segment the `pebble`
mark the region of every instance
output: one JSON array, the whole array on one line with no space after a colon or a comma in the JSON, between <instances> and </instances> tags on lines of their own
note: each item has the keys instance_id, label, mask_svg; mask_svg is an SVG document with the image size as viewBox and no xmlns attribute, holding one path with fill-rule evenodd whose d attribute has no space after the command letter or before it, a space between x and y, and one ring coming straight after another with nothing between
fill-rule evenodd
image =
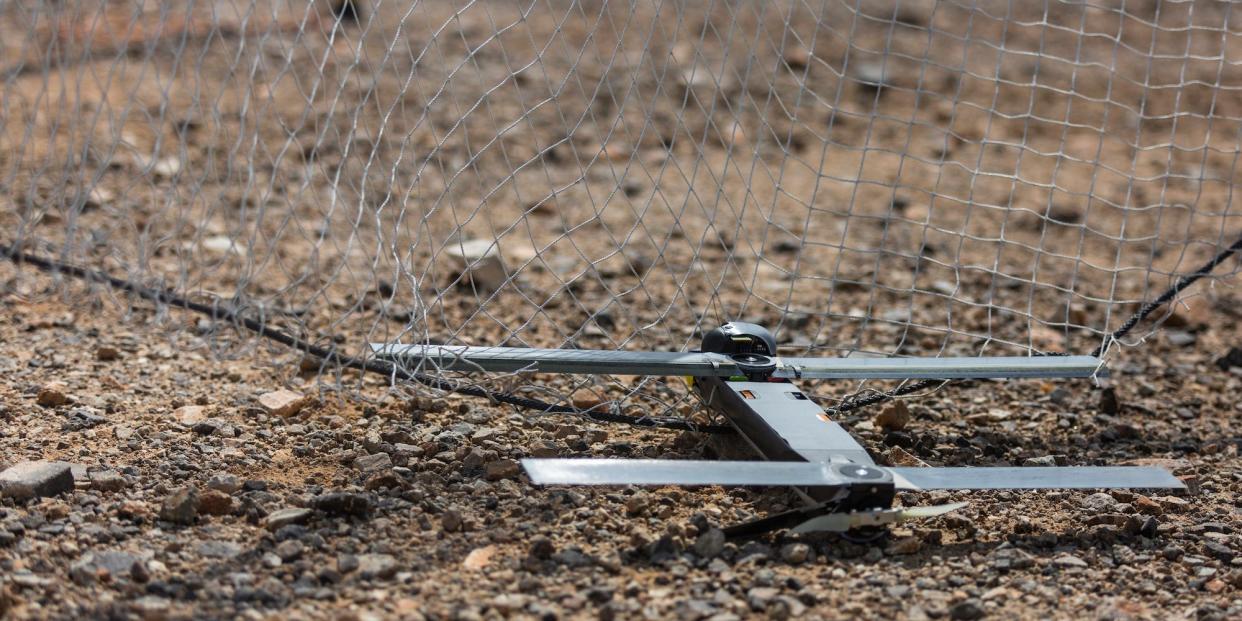
<instances>
[{"instance_id":1,"label":"pebble","mask_svg":"<svg viewBox=\"0 0 1242 621\"><path fill-rule=\"evenodd\" d=\"M201 515L210 515L217 516L231 514L234 508L234 502L232 497L228 494L219 490L213 489L209 489L200 494L199 498L198 513Z\"/></svg>"},{"instance_id":2,"label":"pebble","mask_svg":"<svg viewBox=\"0 0 1242 621\"><path fill-rule=\"evenodd\" d=\"M444 531L449 532L455 532L461 530L464 525L464 521L460 512L454 509L448 509L441 516L441 525Z\"/></svg>"},{"instance_id":3,"label":"pebble","mask_svg":"<svg viewBox=\"0 0 1242 621\"><path fill-rule=\"evenodd\" d=\"M107 345L101 345L95 349L95 356L98 361L106 362L116 360L120 358L120 351L115 347Z\"/></svg>"},{"instance_id":4,"label":"pebble","mask_svg":"<svg viewBox=\"0 0 1242 621\"><path fill-rule=\"evenodd\" d=\"M280 542L275 549L275 554L285 563L291 562L300 558L303 552L304 546L301 542L295 539L291 539Z\"/></svg>"},{"instance_id":5,"label":"pebble","mask_svg":"<svg viewBox=\"0 0 1242 621\"><path fill-rule=\"evenodd\" d=\"M311 503L314 508L329 514L339 516L364 517L368 515L371 510L373 503L371 497L365 494L346 492L334 492L315 497Z\"/></svg>"},{"instance_id":6,"label":"pebble","mask_svg":"<svg viewBox=\"0 0 1242 621\"><path fill-rule=\"evenodd\" d=\"M47 497L74 490L74 480L70 465L63 462L29 461L16 464L0 473L0 495L21 500L37 497Z\"/></svg>"},{"instance_id":7,"label":"pebble","mask_svg":"<svg viewBox=\"0 0 1242 621\"><path fill-rule=\"evenodd\" d=\"M520 465L517 461L509 459L501 459L488 462L484 465L485 477L489 480L511 479L517 476L521 471Z\"/></svg>"},{"instance_id":8,"label":"pebble","mask_svg":"<svg viewBox=\"0 0 1242 621\"><path fill-rule=\"evenodd\" d=\"M979 601L974 599L967 599L952 606L949 610L949 617L956 621L973 621L982 618L987 614Z\"/></svg>"},{"instance_id":9,"label":"pebble","mask_svg":"<svg viewBox=\"0 0 1242 621\"><path fill-rule=\"evenodd\" d=\"M725 535L721 529L715 528L709 528L697 537L693 547L695 554L703 558L713 558L721 554L724 549L726 541Z\"/></svg>"},{"instance_id":10,"label":"pebble","mask_svg":"<svg viewBox=\"0 0 1242 621\"><path fill-rule=\"evenodd\" d=\"M472 286L488 292L496 290L509 280L498 245L493 240L483 239L461 240L446 244L444 248L444 254L453 264L454 280L460 279L460 285L467 287Z\"/></svg>"},{"instance_id":11,"label":"pebble","mask_svg":"<svg viewBox=\"0 0 1242 621\"><path fill-rule=\"evenodd\" d=\"M530 555L537 559L545 560L550 558L556 553L556 548L552 541L547 537L542 535L537 535L530 540Z\"/></svg>"},{"instance_id":12,"label":"pebble","mask_svg":"<svg viewBox=\"0 0 1242 621\"><path fill-rule=\"evenodd\" d=\"M41 406L48 407L55 407L63 405L70 401L66 384L58 381L52 381L42 386L36 396L36 403Z\"/></svg>"},{"instance_id":13,"label":"pebble","mask_svg":"<svg viewBox=\"0 0 1242 621\"><path fill-rule=\"evenodd\" d=\"M79 407L72 410L66 415L66 419L61 427L61 431L79 431L91 428L108 422L108 420L100 414L99 410L91 407Z\"/></svg>"},{"instance_id":14,"label":"pebble","mask_svg":"<svg viewBox=\"0 0 1242 621\"><path fill-rule=\"evenodd\" d=\"M1053 564L1058 567L1067 568L1084 568L1088 566L1086 562L1075 556L1068 554L1063 554L1053 559Z\"/></svg>"},{"instance_id":15,"label":"pebble","mask_svg":"<svg viewBox=\"0 0 1242 621\"><path fill-rule=\"evenodd\" d=\"M306 406L308 399L300 393L284 389L266 393L259 397L258 402L268 413L278 416L285 417L294 416Z\"/></svg>"},{"instance_id":16,"label":"pebble","mask_svg":"<svg viewBox=\"0 0 1242 621\"><path fill-rule=\"evenodd\" d=\"M373 454L360 456L355 459L353 463L354 468L363 472L371 473L392 468L393 464L390 456L386 453L375 453Z\"/></svg>"},{"instance_id":17,"label":"pebble","mask_svg":"<svg viewBox=\"0 0 1242 621\"><path fill-rule=\"evenodd\" d=\"M1099 492L1090 495L1083 499L1081 503L1082 507L1091 511L1102 512L1110 509L1117 505L1117 501L1108 493Z\"/></svg>"},{"instance_id":18,"label":"pebble","mask_svg":"<svg viewBox=\"0 0 1242 621\"><path fill-rule=\"evenodd\" d=\"M604 401L594 390L587 388L582 388L575 391L571 394L571 401L574 407L583 410L588 410L602 405Z\"/></svg>"},{"instance_id":19,"label":"pebble","mask_svg":"<svg viewBox=\"0 0 1242 621\"><path fill-rule=\"evenodd\" d=\"M780 553L781 558L786 562L795 565L804 563L810 558L811 552L810 546L804 543L791 543L782 547Z\"/></svg>"},{"instance_id":20,"label":"pebble","mask_svg":"<svg viewBox=\"0 0 1242 621\"><path fill-rule=\"evenodd\" d=\"M204 557L213 558L230 559L241 555L244 550L242 546L234 542L221 540L209 540L201 542L196 548L196 552Z\"/></svg>"},{"instance_id":21,"label":"pebble","mask_svg":"<svg viewBox=\"0 0 1242 621\"><path fill-rule=\"evenodd\" d=\"M386 554L363 554L357 556L357 570L362 577L369 579L373 578L384 579L388 579L392 577L396 574L398 567L396 560L392 555Z\"/></svg>"},{"instance_id":22,"label":"pebble","mask_svg":"<svg viewBox=\"0 0 1242 621\"><path fill-rule=\"evenodd\" d=\"M100 491L113 492L119 491L125 488L126 484L126 480L119 472L109 469L92 471L89 474L90 485L92 489Z\"/></svg>"},{"instance_id":23,"label":"pebble","mask_svg":"<svg viewBox=\"0 0 1242 621\"><path fill-rule=\"evenodd\" d=\"M898 431L906 428L911 419L911 415L905 402L899 400L891 403L885 407L874 417L873 422L875 426L888 431Z\"/></svg>"},{"instance_id":24,"label":"pebble","mask_svg":"<svg viewBox=\"0 0 1242 621\"><path fill-rule=\"evenodd\" d=\"M174 418L181 424L188 427L191 427L206 420L206 407L197 405L187 405L177 408L173 413Z\"/></svg>"},{"instance_id":25,"label":"pebble","mask_svg":"<svg viewBox=\"0 0 1242 621\"><path fill-rule=\"evenodd\" d=\"M1050 467L1057 466L1057 456L1051 455L1046 455L1038 457L1030 458L1023 461L1022 465L1025 467Z\"/></svg>"},{"instance_id":26,"label":"pebble","mask_svg":"<svg viewBox=\"0 0 1242 621\"><path fill-rule=\"evenodd\" d=\"M909 537L903 537L893 540L886 549L887 553L893 555L909 555L918 553L922 548L922 541L917 537L911 536Z\"/></svg>"},{"instance_id":27,"label":"pebble","mask_svg":"<svg viewBox=\"0 0 1242 621\"><path fill-rule=\"evenodd\" d=\"M217 490L228 494L232 494L242 489L243 485L243 481L235 475L228 473L217 473L209 478L206 486L210 489Z\"/></svg>"},{"instance_id":28,"label":"pebble","mask_svg":"<svg viewBox=\"0 0 1242 621\"><path fill-rule=\"evenodd\" d=\"M199 500L197 490L194 486L186 486L175 490L165 497L161 505L159 516L161 520L177 524L186 525L193 523L198 513L198 504Z\"/></svg>"},{"instance_id":29,"label":"pebble","mask_svg":"<svg viewBox=\"0 0 1242 621\"><path fill-rule=\"evenodd\" d=\"M264 520L265 527L271 531L275 531L285 526L296 524L304 524L310 517L312 513L310 509L298 507L292 507L278 510L268 514Z\"/></svg>"}]
</instances>

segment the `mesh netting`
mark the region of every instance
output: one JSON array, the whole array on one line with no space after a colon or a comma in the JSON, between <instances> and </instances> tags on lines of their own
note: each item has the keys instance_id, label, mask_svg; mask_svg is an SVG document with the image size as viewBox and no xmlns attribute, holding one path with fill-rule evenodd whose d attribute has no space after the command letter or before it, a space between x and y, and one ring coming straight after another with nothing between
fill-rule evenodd
<instances>
[{"instance_id":1,"label":"mesh netting","mask_svg":"<svg viewBox=\"0 0 1242 621\"><path fill-rule=\"evenodd\" d=\"M1242 232L1242 214L1232 204L1242 125L1242 30L1228 2L694 2L658 1L396 2L257 0L225 3L74 0L54 3L0 3L0 243L228 307L319 344L362 353L367 343L387 341L672 350L697 347L701 332L732 318L767 324L788 353L938 355L1091 350L1136 309ZM230 355L257 342L221 322L169 312L106 288L43 278L6 264L3 277L20 296L48 295L118 307L146 328L166 330L183 345ZM677 404L682 394L674 383L584 379L613 395ZM340 386L340 369L276 350L272 363ZM1237 275L1236 261L1216 271L1216 283ZM523 377L509 386L545 390ZM547 379L556 395L571 386Z\"/></svg>"}]
</instances>

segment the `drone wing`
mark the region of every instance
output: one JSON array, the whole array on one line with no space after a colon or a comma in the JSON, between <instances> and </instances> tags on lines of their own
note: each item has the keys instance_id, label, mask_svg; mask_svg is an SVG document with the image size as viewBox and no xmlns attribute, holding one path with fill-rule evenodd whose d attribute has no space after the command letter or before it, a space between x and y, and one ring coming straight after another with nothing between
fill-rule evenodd
<instances>
[{"instance_id":1,"label":"drone wing","mask_svg":"<svg viewBox=\"0 0 1242 621\"><path fill-rule=\"evenodd\" d=\"M801 462L627 459L528 459L521 462L533 483L543 485L637 485L652 486L675 485L693 486L712 485L737 486L837 486L856 481L842 476L830 464ZM906 491L932 490L1163 488L1184 488L1182 482L1159 467L1123 466L1087 467L956 467L896 468L865 466L891 474L896 489Z\"/></svg>"},{"instance_id":2,"label":"drone wing","mask_svg":"<svg viewBox=\"0 0 1242 621\"><path fill-rule=\"evenodd\" d=\"M729 377L744 373L729 355L703 352L658 352L400 344L378 344L372 344L373 353L382 358L397 361L409 367L450 371L479 371L502 372L533 371L549 373L671 376L706 376ZM1090 377L1103 371L1103 363L1093 356L1044 356L1036 357L888 358L847 357L843 358L772 358L777 365L771 377L790 379L962 379L1060 377Z\"/></svg>"}]
</instances>

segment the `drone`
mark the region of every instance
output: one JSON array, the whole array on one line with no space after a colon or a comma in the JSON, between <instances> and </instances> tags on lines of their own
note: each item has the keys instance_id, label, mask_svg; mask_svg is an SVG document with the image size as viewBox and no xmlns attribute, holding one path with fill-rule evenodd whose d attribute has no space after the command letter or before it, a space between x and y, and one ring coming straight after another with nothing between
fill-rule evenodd
<instances>
[{"instance_id":1,"label":"drone","mask_svg":"<svg viewBox=\"0 0 1242 621\"><path fill-rule=\"evenodd\" d=\"M724 528L726 537L743 538L783 529L796 533L830 532L860 534L883 532L886 525L942 515L966 505L962 503L894 508L895 493L943 490L1184 489L1184 484L1163 468L1138 466L924 467L893 467L878 465L866 449L795 385L798 380L1088 378L1105 376L1104 362L1093 356L964 357L931 358L778 357L775 337L761 325L733 320L704 334L699 352L658 352L405 344L371 344L376 356L407 366L451 371L524 372L686 377L707 408L727 421L763 461L679 460L595 458L525 458L520 463L535 485L792 487L804 506Z\"/></svg>"}]
</instances>

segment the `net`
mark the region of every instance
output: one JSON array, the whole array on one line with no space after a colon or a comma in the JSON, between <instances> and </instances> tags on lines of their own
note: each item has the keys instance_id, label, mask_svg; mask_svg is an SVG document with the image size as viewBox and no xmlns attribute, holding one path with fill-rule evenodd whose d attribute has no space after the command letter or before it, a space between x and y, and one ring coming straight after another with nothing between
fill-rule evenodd
<instances>
[{"instance_id":1,"label":"net","mask_svg":"<svg viewBox=\"0 0 1242 621\"><path fill-rule=\"evenodd\" d=\"M0 243L220 306L328 348L364 355L369 341L674 350L697 347L702 332L733 318L765 324L789 354L966 355L1092 350L1135 310L1242 233L1242 215L1232 204L1242 125L1242 30L1229 2L710 2L642 1L404 2L245 0L230 3L73 0L65 3L0 3ZM118 309L144 330L160 330L184 348L241 356L264 344L229 321L180 314L110 288L2 266L6 289L26 300L46 296ZM500 377L491 385L563 399L584 386L642 413L690 410L678 385L651 380ZM274 367L334 387L352 383L339 365L278 348L267 350ZM1202 285L1191 310L1211 315L1230 303ZM1233 281L1239 264L1231 260L1215 272L1213 283Z\"/></svg>"}]
</instances>

